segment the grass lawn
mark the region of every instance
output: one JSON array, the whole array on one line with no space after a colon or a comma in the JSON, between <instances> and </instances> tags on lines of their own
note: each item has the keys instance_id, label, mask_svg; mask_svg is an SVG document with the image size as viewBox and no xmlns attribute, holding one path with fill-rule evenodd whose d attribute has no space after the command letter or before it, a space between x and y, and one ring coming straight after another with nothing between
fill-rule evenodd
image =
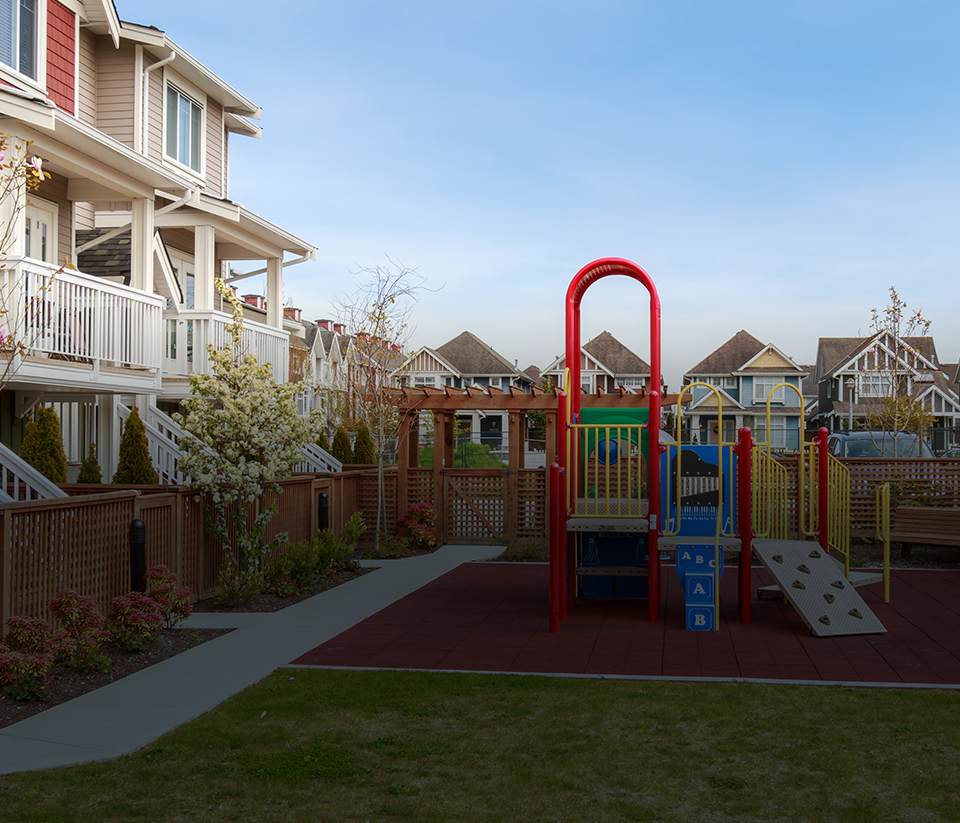
<instances>
[{"instance_id":1,"label":"grass lawn","mask_svg":"<svg viewBox=\"0 0 960 823\"><path fill-rule=\"evenodd\" d=\"M960 815L960 694L947 691L850 689L749 684L694 684L445 673L283 670L129 758L67 769L0 777L0 821L393 821L753 821L956 821Z\"/></svg>"}]
</instances>

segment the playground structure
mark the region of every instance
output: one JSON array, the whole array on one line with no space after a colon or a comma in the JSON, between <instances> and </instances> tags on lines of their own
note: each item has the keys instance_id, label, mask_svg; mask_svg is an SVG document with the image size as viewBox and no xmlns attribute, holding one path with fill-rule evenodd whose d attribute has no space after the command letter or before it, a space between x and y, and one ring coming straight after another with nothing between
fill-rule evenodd
<instances>
[{"instance_id":1,"label":"playground structure","mask_svg":"<svg viewBox=\"0 0 960 823\"><path fill-rule=\"evenodd\" d=\"M567 372L558 400L557 461L550 466L550 631L555 632L578 597L647 597L649 621L657 621L662 589L662 560L674 555L686 601L686 628L693 630L718 630L720 585L725 553L738 555L738 608L742 623L751 622L752 562L755 555L778 583L758 590L758 597L778 591L794 606L815 636L885 632L854 588L880 580L878 575L851 574L849 565L850 485L848 470L827 452L827 431L822 429L814 441L801 443L803 462L797 539L788 539L786 469L776 460L770 442L755 442L748 427L739 430L736 441L705 446L682 443L682 402L684 394L699 385L716 394L719 432L723 432L721 395L715 387L700 382L685 387L676 401L676 433L661 434L661 308L654 282L644 270L627 259L605 258L586 265L572 280L567 291L565 344ZM607 276L626 276L639 282L649 293L651 386L647 409L582 407L580 383L580 303L588 288ZM804 404L799 387L783 382L768 393L766 432L770 432L770 398L779 390L794 390ZM889 576L884 571L884 598L889 601Z\"/></svg>"}]
</instances>

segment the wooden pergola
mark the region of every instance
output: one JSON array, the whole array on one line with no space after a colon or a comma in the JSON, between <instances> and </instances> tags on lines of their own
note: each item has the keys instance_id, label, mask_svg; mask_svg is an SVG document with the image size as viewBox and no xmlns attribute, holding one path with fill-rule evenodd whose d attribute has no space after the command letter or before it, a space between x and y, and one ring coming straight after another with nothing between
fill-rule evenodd
<instances>
[{"instance_id":1,"label":"wooden pergola","mask_svg":"<svg viewBox=\"0 0 960 823\"><path fill-rule=\"evenodd\" d=\"M406 512L409 507L410 470L432 471L433 499L437 502L437 533L442 545L447 533L443 506L438 504L443 498L444 474L454 468L455 417L459 413L476 410L507 412L509 421L508 462L506 472L504 534L506 540L515 539L520 499L519 481L524 459L525 414L531 411L544 411L546 418L546 443L545 468L556 462L561 393L557 388L549 393L535 387L529 394L512 386L507 392L498 388L472 386L465 389L421 387L393 389L400 416L398 451L398 512ZM622 389L617 394L600 392L581 396L581 408L649 408L649 397ZM434 436L433 466L429 469L419 469L419 415L424 412L433 414ZM676 404L677 395L667 395L662 398L663 405Z\"/></svg>"}]
</instances>

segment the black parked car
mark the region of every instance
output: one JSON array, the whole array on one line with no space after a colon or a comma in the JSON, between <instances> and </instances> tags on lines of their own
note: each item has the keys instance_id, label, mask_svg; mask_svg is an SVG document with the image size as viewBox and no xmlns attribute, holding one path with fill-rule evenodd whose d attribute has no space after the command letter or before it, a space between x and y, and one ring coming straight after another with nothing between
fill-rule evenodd
<instances>
[{"instance_id":1,"label":"black parked car","mask_svg":"<svg viewBox=\"0 0 960 823\"><path fill-rule=\"evenodd\" d=\"M865 430L849 432L838 432L828 436L828 450L830 454L839 457L864 458L935 458L932 450L928 443L916 434L902 432L895 435L889 432Z\"/></svg>"}]
</instances>

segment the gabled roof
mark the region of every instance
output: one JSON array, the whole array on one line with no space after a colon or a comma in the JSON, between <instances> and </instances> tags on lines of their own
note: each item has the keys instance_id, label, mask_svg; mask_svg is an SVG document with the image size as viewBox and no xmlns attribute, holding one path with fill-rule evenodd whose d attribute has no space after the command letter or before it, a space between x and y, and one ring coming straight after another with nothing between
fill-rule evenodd
<instances>
[{"instance_id":1,"label":"gabled roof","mask_svg":"<svg viewBox=\"0 0 960 823\"><path fill-rule=\"evenodd\" d=\"M131 273L131 233L129 229L112 238L105 240L77 255L77 266L80 271L94 276L116 278L125 285L129 285ZM105 233L109 230L93 229L92 230L76 230L76 247L80 248L91 240Z\"/></svg>"},{"instance_id":2,"label":"gabled roof","mask_svg":"<svg viewBox=\"0 0 960 823\"><path fill-rule=\"evenodd\" d=\"M650 366L607 331L603 332L583 345L583 349L601 363L614 375L625 375L650 376Z\"/></svg>"},{"instance_id":3,"label":"gabled roof","mask_svg":"<svg viewBox=\"0 0 960 823\"><path fill-rule=\"evenodd\" d=\"M724 408L731 408L741 410L747 408L721 388L717 388L716 392L708 390L698 399L689 405L688 411L698 410L703 411L717 408L717 394L719 394L721 402Z\"/></svg>"},{"instance_id":4,"label":"gabled roof","mask_svg":"<svg viewBox=\"0 0 960 823\"><path fill-rule=\"evenodd\" d=\"M435 353L444 361L450 364L461 376L472 377L486 375L507 375L520 376L519 370L505 358L469 331L464 332L436 349Z\"/></svg>"},{"instance_id":5,"label":"gabled roof","mask_svg":"<svg viewBox=\"0 0 960 823\"><path fill-rule=\"evenodd\" d=\"M866 338L855 337L833 338L820 338L818 345L818 372L820 379L831 377L844 370L847 365L861 353L874 346L881 345L888 333L883 331ZM933 338L928 336L902 338L902 342L917 351L921 357L933 364L937 364L937 354Z\"/></svg>"},{"instance_id":6,"label":"gabled roof","mask_svg":"<svg viewBox=\"0 0 960 823\"><path fill-rule=\"evenodd\" d=\"M741 330L693 367L685 372L684 376L717 375L729 375L735 372L759 354L765 347L763 343L744 330Z\"/></svg>"}]
</instances>

